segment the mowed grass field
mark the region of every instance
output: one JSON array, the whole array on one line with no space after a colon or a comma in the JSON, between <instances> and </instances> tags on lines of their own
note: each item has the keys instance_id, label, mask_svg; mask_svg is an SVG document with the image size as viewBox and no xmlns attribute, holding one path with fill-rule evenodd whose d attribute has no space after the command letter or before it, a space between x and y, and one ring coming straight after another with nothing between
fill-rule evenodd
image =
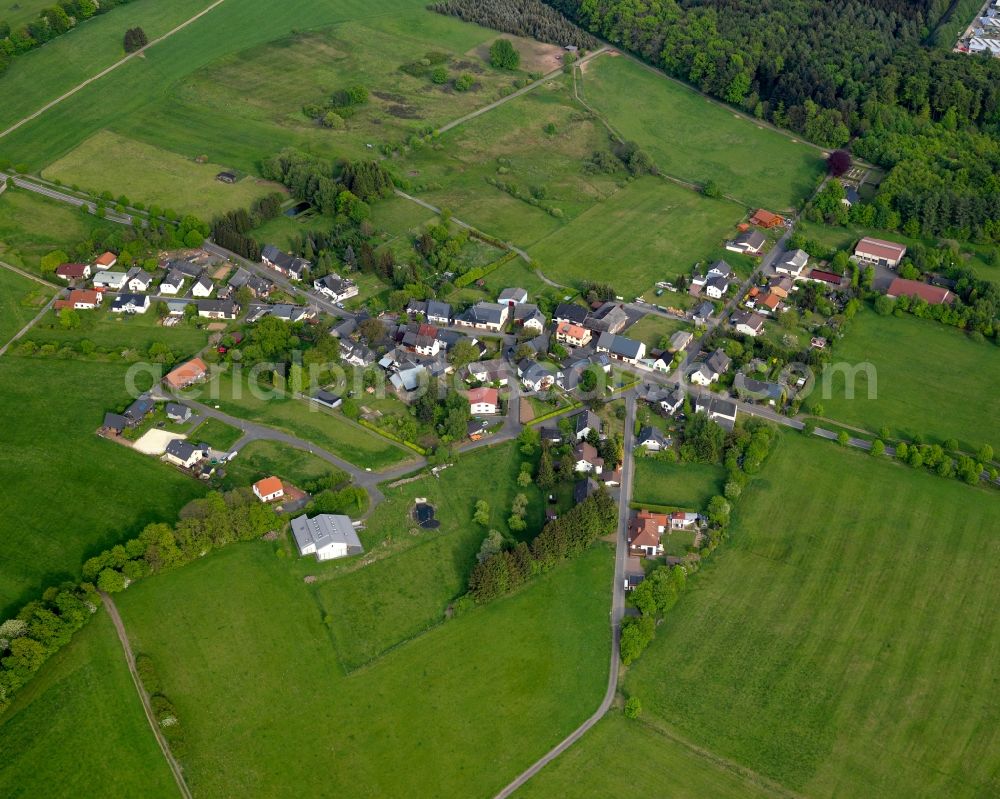
<instances>
[{"instance_id":1,"label":"mowed grass field","mask_svg":"<svg viewBox=\"0 0 1000 799\"><path fill-rule=\"evenodd\" d=\"M830 397L824 396L822 377L817 378L817 389L811 402L821 402L825 417L876 432L885 424L893 435L909 439L921 434L930 443L955 438L963 448L974 453L985 443L1000 453L1000 348L988 343L976 343L957 329L910 316L882 317L867 309L856 316L846 336L834 347L834 364L856 365L870 362L875 368L875 399L869 399L869 380L861 370L854 381L854 399L848 398L847 381L842 371L832 371Z\"/></svg>"},{"instance_id":2,"label":"mowed grass field","mask_svg":"<svg viewBox=\"0 0 1000 799\"><path fill-rule=\"evenodd\" d=\"M282 430L308 441L358 466L377 470L406 460L412 456L400 446L351 422L338 412L328 412L302 400L279 396L268 399L252 396L244 379L240 392L235 391L232 376L225 374L211 384L212 396L204 401L216 404L225 412L239 418L257 422Z\"/></svg>"},{"instance_id":3,"label":"mowed grass field","mask_svg":"<svg viewBox=\"0 0 1000 799\"><path fill-rule=\"evenodd\" d=\"M443 471L438 478L428 476L395 488L385 488L386 501L375 508L360 535L371 564L344 574L338 566L351 567L351 562L309 567L322 581L316 586L316 599L329 618L329 626L343 667L354 669L374 659L387 650L443 621L448 604L464 592L475 556L489 528L508 534L507 520L515 494L524 493L528 499L526 530L513 536L528 540L541 529L544 519L544 496L534 484L522 489L515 484L522 459L513 442L496 447L481 449L462 455L455 467ZM435 530L420 530L411 516L418 496L433 505L441 526ZM477 499L487 500L492 514L488 528L478 525L471 520ZM483 475L490 475L488 486L483 482Z\"/></svg>"},{"instance_id":4,"label":"mowed grass field","mask_svg":"<svg viewBox=\"0 0 1000 799\"><path fill-rule=\"evenodd\" d=\"M757 799L774 795L746 776L722 766L709 756L688 747L642 721L628 721L618 709L614 709L581 739L513 795L519 799L562 797L590 797L597 799L618 795L625 781L634 794L662 799L693 799L698 796L716 799Z\"/></svg>"},{"instance_id":5,"label":"mowed grass field","mask_svg":"<svg viewBox=\"0 0 1000 799\"><path fill-rule=\"evenodd\" d=\"M704 509L711 497L724 492L725 470L717 464L675 463L661 459L640 457L635 459L635 483L632 498L634 502L656 505L668 505L697 510Z\"/></svg>"},{"instance_id":6,"label":"mowed grass field","mask_svg":"<svg viewBox=\"0 0 1000 799\"><path fill-rule=\"evenodd\" d=\"M0 198L0 259L31 272L40 273L40 258L57 248L66 251L80 242L91 237L94 231L113 224L84 213L67 205L15 188L9 188Z\"/></svg>"},{"instance_id":7,"label":"mowed grass field","mask_svg":"<svg viewBox=\"0 0 1000 799\"><path fill-rule=\"evenodd\" d=\"M46 314L23 338L39 344L53 343L59 345L76 344L83 340L91 341L95 346L112 350L119 348L146 352L153 343L165 343L179 360L195 353L207 344L209 335L206 330L183 322L173 327L162 327L153 307L144 314L133 315L113 313L109 310L110 300L105 300L101 308L78 311L79 326L75 328L62 327L58 312L54 310Z\"/></svg>"},{"instance_id":8,"label":"mowed grass field","mask_svg":"<svg viewBox=\"0 0 1000 799\"><path fill-rule=\"evenodd\" d=\"M639 296L661 280L672 280L681 272L689 273L696 263L722 257L724 239L732 234L743 213L742 207L728 201L707 198L691 190L658 178L644 177L634 181L608 199L595 205L568 224L532 245L528 253L538 260L546 276L561 283L573 285L596 279L609 281L623 296Z\"/></svg>"},{"instance_id":9,"label":"mowed grass field","mask_svg":"<svg viewBox=\"0 0 1000 799\"><path fill-rule=\"evenodd\" d=\"M366 667L345 677L310 589L287 559L275 557L275 544L236 545L171 573L142 582L116 598L134 646L152 658L184 725L190 752L182 761L192 793L201 796L490 796L586 718L600 701L606 682L610 641L608 589L612 575L611 550L601 546L549 573L518 594L453 619ZM343 615L356 610L350 603L336 610Z\"/></svg>"},{"instance_id":10,"label":"mowed grass field","mask_svg":"<svg viewBox=\"0 0 1000 799\"><path fill-rule=\"evenodd\" d=\"M103 609L74 638L72 643L52 658L0 718L0 793L8 797L67 797L98 796L119 799L138 796L171 799L179 792L144 714L113 625Z\"/></svg>"},{"instance_id":11,"label":"mowed grass field","mask_svg":"<svg viewBox=\"0 0 1000 799\"><path fill-rule=\"evenodd\" d=\"M581 94L624 138L638 142L665 173L700 185L714 180L723 193L734 197L748 205L762 205L776 211L791 209L812 193L817 179L826 167L820 150L751 121L711 101L690 88L670 80L628 58L603 55L583 66Z\"/></svg>"},{"instance_id":12,"label":"mowed grass field","mask_svg":"<svg viewBox=\"0 0 1000 799\"><path fill-rule=\"evenodd\" d=\"M222 486L226 489L249 486L265 477L275 475L296 484L321 477L335 471L337 468L316 456L273 441L260 440L252 442L240 449L237 458L225 465L226 475Z\"/></svg>"},{"instance_id":13,"label":"mowed grass field","mask_svg":"<svg viewBox=\"0 0 1000 799\"><path fill-rule=\"evenodd\" d=\"M7 128L124 57L123 36L126 29L136 26L142 27L151 41L164 34L211 4L212 0L175 0L165 3L154 0L138 0L110 12L96 16L40 48L16 57L0 80L0 91L4 99L0 112L0 131ZM104 113L115 114L115 105L101 103ZM8 154L5 140L0 140L0 155ZM0 21L6 17L0 9Z\"/></svg>"},{"instance_id":14,"label":"mowed grass field","mask_svg":"<svg viewBox=\"0 0 1000 799\"><path fill-rule=\"evenodd\" d=\"M36 316L55 291L8 269L0 268L0 347L7 343L24 325Z\"/></svg>"},{"instance_id":15,"label":"mowed grass field","mask_svg":"<svg viewBox=\"0 0 1000 799\"><path fill-rule=\"evenodd\" d=\"M174 519L182 506L205 491L202 485L155 460L94 435L106 411L123 409L130 400L126 391L126 365L63 360L20 358L9 354L0 359L0 416L4 421L4 446L0 448L0 474L4 475L6 512L0 525L0 616L59 581L78 577L83 560L105 548L136 535L147 523Z\"/></svg>"},{"instance_id":16,"label":"mowed grass field","mask_svg":"<svg viewBox=\"0 0 1000 799\"><path fill-rule=\"evenodd\" d=\"M992 796L1000 792L1000 619L994 610L1000 572L1000 499L998 495L794 434L784 434L759 477L749 485L735 511L731 536L658 630L655 641L625 677L624 691L641 699L646 720L664 725L695 745L780 783L787 789L806 796Z\"/></svg>"},{"instance_id":17,"label":"mowed grass field","mask_svg":"<svg viewBox=\"0 0 1000 799\"><path fill-rule=\"evenodd\" d=\"M232 185L217 181L215 176L226 169L224 165L209 163L197 163L194 159L197 154L186 157L106 131L101 131L85 141L71 152L42 171L43 177L70 185L78 185L96 195L106 190L117 197L123 194L134 200L206 219L235 208L248 208L254 200L275 192L286 193L282 185L247 176Z\"/></svg>"}]
</instances>

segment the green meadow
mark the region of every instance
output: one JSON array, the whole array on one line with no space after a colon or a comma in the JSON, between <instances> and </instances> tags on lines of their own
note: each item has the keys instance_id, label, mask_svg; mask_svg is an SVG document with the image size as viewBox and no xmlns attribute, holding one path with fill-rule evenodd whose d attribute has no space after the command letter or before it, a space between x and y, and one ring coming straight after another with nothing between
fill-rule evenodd
<instances>
[{"instance_id":1,"label":"green meadow","mask_svg":"<svg viewBox=\"0 0 1000 799\"><path fill-rule=\"evenodd\" d=\"M694 579L691 588L657 630L656 639L625 677L624 694L641 698L645 721L804 796L988 796L1000 791L1000 708L995 687L1000 676L1000 622L992 607L1000 573L1000 503L996 494L791 433L782 436L764 469L745 490L735 510L729 538Z\"/></svg>"}]
</instances>

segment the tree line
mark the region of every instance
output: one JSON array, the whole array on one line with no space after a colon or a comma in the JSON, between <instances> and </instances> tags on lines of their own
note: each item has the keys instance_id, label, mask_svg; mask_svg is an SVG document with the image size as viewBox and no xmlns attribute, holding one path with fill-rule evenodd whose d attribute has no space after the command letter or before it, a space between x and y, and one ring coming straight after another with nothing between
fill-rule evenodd
<instances>
[{"instance_id":1,"label":"tree line","mask_svg":"<svg viewBox=\"0 0 1000 799\"><path fill-rule=\"evenodd\" d=\"M575 46L580 49L593 50L599 45L595 38L572 23L561 13L538 0L445 0L430 5L429 9L438 13L457 17L465 21L506 33L533 38L543 42L564 46Z\"/></svg>"},{"instance_id":2,"label":"tree line","mask_svg":"<svg viewBox=\"0 0 1000 799\"><path fill-rule=\"evenodd\" d=\"M251 234L252 230L265 222L278 216L283 198L279 193L272 193L253 202L250 209L237 209L218 216L211 222L211 236L218 245L252 261L259 261L261 257L261 248L259 243Z\"/></svg>"},{"instance_id":3,"label":"tree line","mask_svg":"<svg viewBox=\"0 0 1000 799\"><path fill-rule=\"evenodd\" d=\"M469 595L478 603L485 603L511 592L525 583L533 576L549 570L562 560L578 556L600 537L613 531L617 522L617 505L602 486L588 498L545 526L530 544L519 542L516 546L496 552L475 565L470 575L468 586Z\"/></svg>"},{"instance_id":4,"label":"tree line","mask_svg":"<svg viewBox=\"0 0 1000 799\"><path fill-rule=\"evenodd\" d=\"M29 602L12 618L0 623L0 713L7 707L15 695L50 657L70 642L74 632L83 627L100 604L99 590L109 593L121 592L131 583L152 574L185 564L212 550L234 542L252 540L283 525L271 507L257 501L249 488L226 493L212 492L202 499L194 500L181 510L179 520L173 525L162 523L149 524L136 538L114 546L84 562L81 583L68 582L46 590L40 600Z\"/></svg>"},{"instance_id":5,"label":"tree line","mask_svg":"<svg viewBox=\"0 0 1000 799\"><path fill-rule=\"evenodd\" d=\"M12 30L9 24L0 19L0 76L5 72L14 57L36 48L67 32L83 21L96 15L105 13L132 0L61 0L56 5L42 9L35 20L20 28Z\"/></svg>"},{"instance_id":6,"label":"tree line","mask_svg":"<svg viewBox=\"0 0 1000 799\"><path fill-rule=\"evenodd\" d=\"M996 215L1000 166L997 133L1000 116L1000 61L927 48L921 42L949 5L939 0L925 2L841 0L831 3L813 0L734 0L645 2L641 0L547 0L548 4L603 37L707 93L825 146L839 147L853 140L854 151L891 171L882 191L904 225L912 221L924 232L1000 241L1000 220Z\"/></svg>"}]
</instances>

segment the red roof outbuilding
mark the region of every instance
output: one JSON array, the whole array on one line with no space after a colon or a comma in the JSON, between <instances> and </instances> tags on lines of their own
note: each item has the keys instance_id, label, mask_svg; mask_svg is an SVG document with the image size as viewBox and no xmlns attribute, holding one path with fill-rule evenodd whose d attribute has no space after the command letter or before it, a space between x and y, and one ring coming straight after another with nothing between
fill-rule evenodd
<instances>
[{"instance_id":1,"label":"red roof outbuilding","mask_svg":"<svg viewBox=\"0 0 1000 799\"><path fill-rule=\"evenodd\" d=\"M901 296L908 296L922 299L931 304L947 304L953 302L955 295L946 289L918 281L901 278L894 278L887 291L887 296L894 298Z\"/></svg>"}]
</instances>

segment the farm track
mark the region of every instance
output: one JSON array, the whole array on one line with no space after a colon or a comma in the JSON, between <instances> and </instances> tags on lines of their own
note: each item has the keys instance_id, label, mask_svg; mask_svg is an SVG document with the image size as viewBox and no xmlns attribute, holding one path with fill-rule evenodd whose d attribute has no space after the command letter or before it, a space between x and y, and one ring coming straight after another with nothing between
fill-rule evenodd
<instances>
[{"instance_id":1,"label":"farm track","mask_svg":"<svg viewBox=\"0 0 1000 799\"><path fill-rule=\"evenodd\" d=\"M63 94L31 114L23 118L5 130L0 133L0 140L93 83L134 59L143 55L147 50L164 41L191 24L223 3L226 0L216 0L212 4L166 33L139 49L127 55L121 59Z\"/></svg>"},{"instance_id":2,"label":"farm track","mask_svg":"<svg viewBox=\"0 0 1000 799\"><path fill-rule=\"evenodd\" d=\"M135 658L123 623L114 601L108 594L101 592L102 601L114 626L123 650L128 668L137 692L142 703L147 720L160 748L177 784L179 792L184 799L192 799L192 795L185 781L181 767L170 751L169 745L164 737L151 707L149 695L142 683L135 665Z\"/></svg>"}]
</instances>

